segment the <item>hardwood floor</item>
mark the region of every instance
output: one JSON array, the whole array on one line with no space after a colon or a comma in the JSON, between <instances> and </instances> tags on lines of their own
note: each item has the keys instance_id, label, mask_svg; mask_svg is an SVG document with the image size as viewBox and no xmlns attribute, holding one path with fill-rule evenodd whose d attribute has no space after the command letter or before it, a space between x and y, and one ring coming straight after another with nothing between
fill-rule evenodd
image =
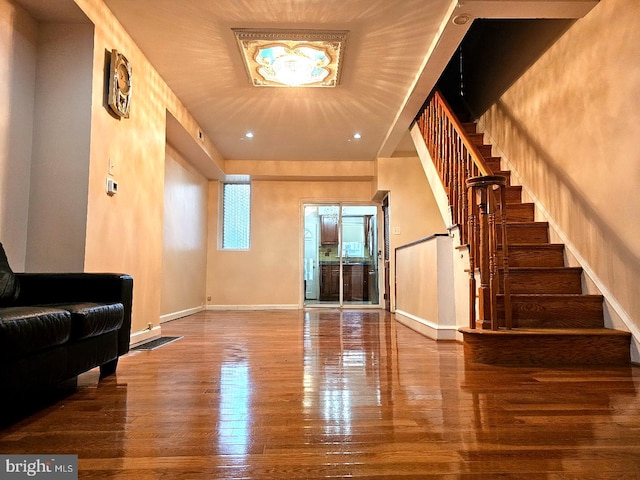
<instances>
[{"instance_id":1,"label":"hardwood floor","mask_svg":"<svg viewBox=\"0 0 640 480\"><path fill-rule=\"evenodd\" d=\"M79 479L279 479L362 478L425 479L434 478L615 479L640 478L640 369L634 367L548 368L465 365L462 346L454 342L436 343L395 322L392 315L377 311L345 311L317 309L307 311L205 312L162 325L163 335L185 337L154 351L135 351L121 358L117 374L99 381L97 370L81 376L77 392L0 432L0 454L79 454Z\"/></svg>"}]
</instances>

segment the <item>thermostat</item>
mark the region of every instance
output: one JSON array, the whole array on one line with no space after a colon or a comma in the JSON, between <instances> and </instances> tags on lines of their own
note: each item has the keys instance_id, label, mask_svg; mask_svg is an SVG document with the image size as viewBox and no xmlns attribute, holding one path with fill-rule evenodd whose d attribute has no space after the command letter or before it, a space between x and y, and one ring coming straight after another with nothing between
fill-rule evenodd
<instances>
[{"instance_id":1,"label":"thermostat","mask_svg":"<svg viewBox=\"0 0 640 480\"><path fill-rule=\"evenodd\" d=\"M118 184L115 180L111 178L107 178L106 183L106 191L109 196L111 196L115 195L118 191Z\"/></svg>"}]
</instances>

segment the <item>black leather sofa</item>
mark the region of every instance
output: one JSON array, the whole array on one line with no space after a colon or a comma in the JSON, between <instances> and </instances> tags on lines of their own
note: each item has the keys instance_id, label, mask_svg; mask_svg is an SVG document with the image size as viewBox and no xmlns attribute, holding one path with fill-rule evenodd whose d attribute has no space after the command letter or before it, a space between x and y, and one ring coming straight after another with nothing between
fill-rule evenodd
<instances>
[{"instance_id":1,"label":"black leather sofa","mask_svg":"<svg viewBox=\"0 0 640 480\"><path fill-rule=\"evenodd\" d=\"M130 275L102 273L13 273L8 264L4 250L0 243L0 387L3 399L18 398L42 391L49 387L74 382L79 374L99 366L101 377L114 373L120 356L128 352L130 339L133 280Z\"/></svg>"}]
</instances>

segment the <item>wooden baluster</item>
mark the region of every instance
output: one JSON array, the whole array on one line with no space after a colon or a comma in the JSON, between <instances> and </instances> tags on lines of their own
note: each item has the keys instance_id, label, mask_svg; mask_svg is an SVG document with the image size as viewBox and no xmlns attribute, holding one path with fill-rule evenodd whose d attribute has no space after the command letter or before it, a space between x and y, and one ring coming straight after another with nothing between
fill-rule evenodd
<instances>
[{"instance_id":1,"label":"wooden baluster","mask_svg":"<svg viewBox=\"0 0 640 480\"><path fill-rule=\"evenodd\" d=\"M477 205L473 188L471 188L471 192L468 196L468 208L469 212L468 231L469 259L469 322L470 328L475 329L476 327L476 289L475 268L476 270L475 261L477 253L476 246L478 234L477 229Z\"/></svg>"},{"instance_id":2,"label":"wooden baluster","mask_svg":"<svg viewBox=\"0 0 640 480\"><path fill-rule=\"evenodd\" d=\"M456 146L457 142L455 138L451 138L451 143L452 159L451 163L452 177L452 189L450 197L451 198L450 203L452 207L452 219L455 224L460 224L462 220L459 215L460 211L459 206L459 187L458 168L459 158Z\"/></svg>"},{"instance_id":3,"label":"wooden baluster","mask_svg":"<svg viewBox=\"0 0 640 480\"><path fill-rule=\"evenodd\" d=\"M462 188L461 190L463 197L461 203L463 208L462 217L467 218L471 214L469 210L469 199L470 197L466 188ZM464 244L469 242L471 228L466 223L462 223L461 239L461 243ZM465 155L464 162L464 166L463 179L466 187L466 181L469 177L469 166L470 156Z\"/></svg>"},{"instance_id":4,"label":"wooden baluster","mask_svg":"<svg viewBox=\"0 0 640 480\"><path fill-rule=\"evenodd\" d=\"M488 217L488 249L487 254L489 265L490 311L490 324L492 330L498 330L497 305L497 297L499 286L499 274L497 266L496 212L495 214L496 206L495 192L493 189L493 185L489 184L484 187L486 192Z\"/></svg>"},{"instance_id":5,"label":"wooden baluster","mask_svg":"<svg viewBox=\"0 0 640 480\"><path fill-rule=\"evenodd\" d=\"M480 286L478 290L478 296L479 302L478 306L481 328L486 328L490 326L490 309L491 303L490 299L489 266L489 231L487 208L486 190L481 188L476 189L479 199L479 203L478 207L479 213L478 217L479 229L479 258Z\"/></svg>"},{"instance_id":6,"label":"wooden baluster","mask_svg":"<svg viewBox=\"0 0 640 480\"><path fill-rule=\"evenodd\" d=\"M507 234L506 194L506 184L500 188L500 205L501 223L502 245L503 288L505 322L505 326L508 330L512 328L511 286L509 271L509 260Z\"/></svg>"}]
</instances>

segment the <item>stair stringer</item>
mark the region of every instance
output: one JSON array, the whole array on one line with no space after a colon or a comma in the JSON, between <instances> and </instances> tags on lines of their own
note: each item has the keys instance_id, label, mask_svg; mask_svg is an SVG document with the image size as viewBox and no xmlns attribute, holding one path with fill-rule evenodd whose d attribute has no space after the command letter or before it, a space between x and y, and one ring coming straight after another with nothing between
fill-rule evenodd
<instances>
[{"instance_id":1,"label":"stair stringer","mask_svg":"<svg viewBox=\"0 0 640 480\"><path fill-rule=\"evenodd\" d=\"M452 219L453 219L452 213L446 189L443 185L429 152L426 144L418 125L416 124L411 128L410 133L416 149L419 158L423 167L425 174L435 198L439 210L442 218L447 228L454 227Z\"/></svg>"},{"instance_id":2,"label":"stair stringer","mask_svg":"<svg viewBox=\"0 0 640 480\"><path fill-rule=\"evenodd\" d=\"M626 331L632 334L630 349L631 361L635 363L640 363L640 330L603 281L598 276L581 254L570 239L563 231L544 205L526 183L515 166L486 129L481 117L476 123L478 132L485 134L485 142L491 145L496 156L501 158L502 169L511 171L511 184L522 186L523 201L528 201L534 203L536 221L548 221L550 241L565 244L565 261L567 266L574 267L581 267L583 271L582 279L583 293L603 295L603 306L604 324L606 328Z\"/></svg>"}]
</instances>

